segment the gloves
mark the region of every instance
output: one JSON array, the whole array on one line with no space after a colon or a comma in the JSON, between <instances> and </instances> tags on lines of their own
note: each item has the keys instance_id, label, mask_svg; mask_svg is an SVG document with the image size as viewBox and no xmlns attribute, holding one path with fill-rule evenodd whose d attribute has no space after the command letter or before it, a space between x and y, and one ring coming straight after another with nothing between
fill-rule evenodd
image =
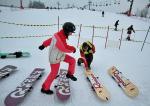
<instances>
[{"instance_id":1,"label":"gloves","mask_svg":"<svg viewBox=\"0 0 150 106\"><path fill-rule=\"evenodd\" d=\"M38 47L40 48L38 49L42 50L46 47L43 45L42 45Z\"/></svg>"}]
</instances>

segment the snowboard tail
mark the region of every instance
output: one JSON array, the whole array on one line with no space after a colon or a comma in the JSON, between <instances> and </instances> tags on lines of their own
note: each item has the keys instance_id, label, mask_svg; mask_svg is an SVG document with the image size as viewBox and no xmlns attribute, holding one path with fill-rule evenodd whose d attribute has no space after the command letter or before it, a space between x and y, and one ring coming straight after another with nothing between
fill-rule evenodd
<instances>
[{"instance_id":1,"label":"snowboard tail","mask_svg":"<svg viewBox=\"0 0 150 106\"><path fill-rule=\"evenodd\" d=\"M58 84L54 87L56 87L56 94L59 99L63 101L67 100L70 96L71 92L70 91L70 87L69 80L66 76L66 75L68 71L64 69L60 69L60 72L58 78Z\"/></svg>"},{"instance_id":2,"label":"snowboard tail","mask_svg":"<svg viewBox=\"0 0 150 106\"><path fill-rule=\"evenodd\" d=\"M4 78L8 76L10 76L8 75L16 71L17 67L12 65L8 65L0 69L0 79Z\"/></svg>"},{"instance_id":3,"label":"snowboard tail","mask_svg":"<svg viewBox=\"0 0 150 106\"><path fill-rule=\"evenodd\" d=\"M98 79L94 74L92 70L85 70L85 75L86 73L87 78L90 82L92 86L92 87L96 93L98 97L102 100L107 101L110 99L110 95L108 91L104 86Z\"/></svg>"},{"instance_id":4,"label":"snowboard tail","mask_svg":"<svg viewBox=\"0 0 150 106\"><path fill-rule=\"evenodd\" d=\"M139 92L138 87L131 82L130 80L125 77L124 76L115 66L112 66L109 70L108 68L108 72L111 77L116 81L114 82L118 82L117 83L129 97L134 97L138 96Z\"/></svg>"}]
</instances>

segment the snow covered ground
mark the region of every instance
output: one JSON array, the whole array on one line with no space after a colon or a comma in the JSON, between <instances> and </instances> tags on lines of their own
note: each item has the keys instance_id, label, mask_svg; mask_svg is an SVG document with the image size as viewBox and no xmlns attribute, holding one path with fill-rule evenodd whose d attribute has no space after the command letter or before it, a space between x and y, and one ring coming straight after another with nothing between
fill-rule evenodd
<instances>
[{"instance_id":1,"label":"snow covered ground","mask_svg":"<svg viewBox=\"0 0 150 106\"><path fill-rule=\"evenodd\" d=\"M92 69L99 78L102 83L103 83L110 93L111 98L108 102L104 102L99 99L92 90L90 84L87 80L84 73L84 69L82 67L76 66L76 70L75 74L79 80L75 82L70 81L71 87L71 96L69 100L65 102L62 102L57 99L56 95L45 95L40 92L41 86L50 71L48 59L48 48L40 51L37 46L41 45L42 41L49 37L38 37L18 38L14 38L2 39L2 37L15 36L25 36L48 35L52 35L58 30L57 26L28 26L9 24L4 23L0 22L0 52L12 52L20 50L27 51L31 53L31 57L27 58L9 59L0 59L0 69L6 65L14 65L18 67L18 71L14 73L5 79L0 80L0 106L4 106L4 101L6 96L13 90L31 73L34 68L38 67L45 68L45 72L42 78L38 81L36 83L32 91L26 96L24 100L19 106L82 106L97 106L101 105L106 106L117 106L118 104L122 106L150 106L150 94L148 93L150 88L150 76L149 78L150 72L149 70L150 68L149 56L150 52L150 44L146 43L141 53L141 49L143 42L136 42L122 41L120 50L117 48L121 33L121 31L117 31L117 32L112 29L109 30L109 34L110 47L105 48L105 39L101 37L106 37L107 29L95 29L94 36L100 36L98 37L94 37L94 43L96 47L96 51L92 65ZM8 8L4 8L0 7L1 10L0 15L0 21L21 24L36 24L46 25L57 24L57 20L59 15L60 23L62 24L67 21L70 21L77 25L83 24L83 26L91 26L106 27L108 26L113 27L116 20L120 20L118 29L127 29L128 26L133 25L135 30L145 30L143 31L137 31L133 33L131 38L138 41L143 41L145 37L147 32L146 32L150 24L150 21L146 22L138 19L132 18L122 15L111 13L106 12L105 17L101 17L101 12L93 12L85 10L83 11L75 9L65 10L55 10L51 11L38 9L38 10L12 10ZM134 98L127 97L123 92L107 73L107 69L114 65L120 70L120 71L136 85L138 86L140 92L138 97ZM80 44L84 41L88 40L92 40L93 31L92 27L82 27L81 35ZM69 37L68 43L77 47L78 38L79 30L79 26L77 26L75 36ZM78 47L76 54L69 54L76 58L80 57ZM62 62L61 68L67 69L67 64ZM125 39L127 35L125 30L123 32L123 39ZM150 42L150 35L148 35L146 42ZM55 90L52 85L52 90L56 91ZM53 84L57 83L57 79Z\"/></svg>"}]
</instances>

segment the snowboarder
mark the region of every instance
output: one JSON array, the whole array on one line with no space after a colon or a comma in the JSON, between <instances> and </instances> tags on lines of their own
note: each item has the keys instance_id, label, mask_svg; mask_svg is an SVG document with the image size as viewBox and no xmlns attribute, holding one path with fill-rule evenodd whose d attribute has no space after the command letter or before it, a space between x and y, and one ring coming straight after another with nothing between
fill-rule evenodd
<instances>
[{"instance_id":1,"label":"snowboarder","mask_svg":"<svg viewBox=\"0 0 150 106\"><path fill-rule=\"evenodd\" d=\"M50 74L48 76L44 82L41 89L41 92L47 94L53 94L53 92L54 91L50 90L51 85L53 81L56 77L57 76L60 65L60 62L63 61L69 64L67 76L66 74L66 77L72 79L70 80L76 81L77 79L74 75L75 69L75 65L76 63L75 58L74 58L67 54L65 53L73 53L71 52L75 53L76 52L76 48L73 46L67 45L66 39L67 41L68 37L72 35L72 33L75 33L75 29L76 29L74 24L70 22L65 22L61 30L56 33L50 38L44 41L42 45L40 46L39 47L40 50L43 50L45 47L50 46L49 49L49 58L51 70Z\"/></svg>"},{"instance_id":2,"label":"snowboarder","mask_svg":"<svg viewBox=\"0 0 150 106\"><path fill-rule=\"evenodd\" d=\"M130 39L132 31L135 33L135 31L133 27L133 25L131 25L131 26L127 28L127 32L128 36L127 36L126 40L130 41L132 39Z\"/></svg>"},{"instance_id":3,"label":"snowboarder","mask_svg":"<svg viewBox=\"0 0 150 106\"><path fill-rule=\"evenodd\" d=\"M82 63L84 63L87 70L92 68L91 67L91 65L90 67L92 60L93 62L93 55L95 52L95 46L89 41L87 41L83 43L80 47L80 52L81 58L79 58L77 64L78 62L79 67L81 64Z\"/></svg>"},{"instance_id":4,"label":"snowboarder","mask_svg":"<svg viewBox=\"0 0 150 106\"><path fill-rule=\"evenodd\" d=\"M102 11L102 17L104 17L104 11Z\"/></svg>"},{"instance_id":5,"label":"snowboarder","mask_svg":"<svg viewBox=\"0 0 150 106\"><path fill-rule=\"evenodd\" d=\"M117 31L117 27L119 24L119 20L117 20L114 25L115 27L115 29L113 30Z\"/></svg>"}]
</instances>

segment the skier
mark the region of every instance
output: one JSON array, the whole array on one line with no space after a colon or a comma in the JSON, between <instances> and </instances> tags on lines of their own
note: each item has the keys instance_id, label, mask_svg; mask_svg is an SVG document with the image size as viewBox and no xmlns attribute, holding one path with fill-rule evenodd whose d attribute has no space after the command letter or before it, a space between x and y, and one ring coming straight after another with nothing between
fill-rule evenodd
<instances>
[{"instance_id":1,"label":"skier","mask_svg":"<svg viewBox=\"0 0 150 106\"><path fill-rule=\"evenodd\" d=\"M66 74L66 77L72 79L70 80L76 81L77 79L74 75L75 69L75 65L76 63L75 58L74 58L69 55L64 53L69 53L73 52L74 53L76 52L76 48L73 46L67 45L66 39L67 41L68 37L72 35L72 33L75 33L75 29L76 29L74 24L70 22L65 22L61 30L56 33L50 38L44 41L42 45L40 46L39 47L40 50L43 50L45 47L50 46L49 49L49 58L51 70L50 74L48 76L44 82L41 89L41 92L47 94L53 94L53 92L54 91L50 90L50 87L53 81L56 77L57 76L60 65L60 62L63 61L69 64L67 76Z\"/></svg>"},{"instance_id":2,"label":"skier","mask_svg":"<svg viewBox=\"0 0 150 106\"><path fill-rule=\"evenodd\" d=\"M131 26L127 28L127 32L128 36L127 36L126 40L130 41L132 39L130 39L132 31L135 33L135 29L134 31L133 26L132 24Z\"/></svg>"},{"instance_id":3,"label":"skier","mask_svg":"<svg viewBox=\"0 0 150 106\"><path fill-rule=\"evenodd\" d=\"M80 47L80 52L81 58L79 58L77 64L78 62L78 66L80 66L82 62L83 64L84 62L85 67L87 70L92 68L91 67L91 65L90 67L92 60L93 62L93 55L95 52L95 46L89 41L87 41L83 43Z\"/></svg>"},{"instance_id":4,"label":"skier","mask_svg":"<svg viewBox=\"0 0 150 106\"><path fill-rule=\"evenodd\" d=\"M116 21L114 27L115 25L115 29L113 30L117 31L117 27L119 24L119 20Z\"/></svg>"},{"instance_id":5,"label":"skier","mask_svg":"<svg viewBox=\"0 0 150 106\"><path fill-rule=\"evenodd\" d=\"M104 11L102 11L102 17L104 17Z\"/></svg>"}]
</instances>

